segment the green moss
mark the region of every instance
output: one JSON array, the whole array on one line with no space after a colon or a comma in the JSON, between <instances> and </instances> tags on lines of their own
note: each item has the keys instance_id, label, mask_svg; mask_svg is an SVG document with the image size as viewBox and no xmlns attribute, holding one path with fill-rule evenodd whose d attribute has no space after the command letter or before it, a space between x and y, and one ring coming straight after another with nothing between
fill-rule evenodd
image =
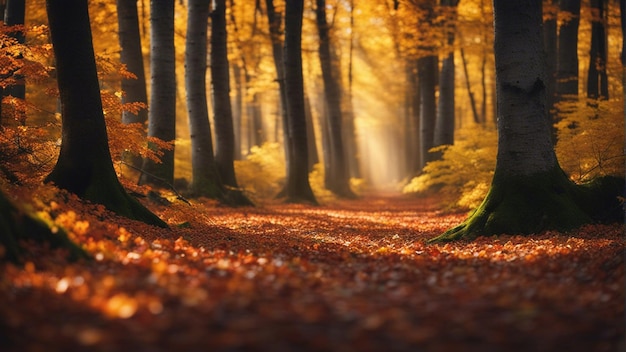
<instances>
[{"instance_id":1,"label":"green moss","mask_svg":"<svg viewBox=\"0 0 626 352\"><path fill-rule=\"evenodd\" d=\"M566 231L594 221L590 206L580 205L597 195L594 190L583 190L568 179L558 166L552 170L534 175L520 176L505 175L496 172L490 191L481 205L460 225L429 241L430 242L440 242L464 239L473 239L478 236L485 236L497 234L530 234L548 230Z\"/></svg>"}]
</instances>

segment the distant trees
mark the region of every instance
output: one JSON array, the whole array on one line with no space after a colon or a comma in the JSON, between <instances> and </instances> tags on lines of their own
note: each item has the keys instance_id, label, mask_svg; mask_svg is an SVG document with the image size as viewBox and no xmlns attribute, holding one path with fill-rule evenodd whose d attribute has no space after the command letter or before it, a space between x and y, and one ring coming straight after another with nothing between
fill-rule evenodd
<instances>
[{"instance_id":1,"label":"distant trees","mask_svg":"<svg viewBox=\"0 0 626 352\"><path fill-rule=\"evenodd\" d=\"M162 227L168 226L128 194L120 184L112 164L101 100L86 0L72 0L70 7L67 2L51 0L46 2L51 37L56 61L56 70L62 110L62 145L56 165L46 180L87 200L104 205L108 209L124 216Z\"/></svg>"}]
</instances>

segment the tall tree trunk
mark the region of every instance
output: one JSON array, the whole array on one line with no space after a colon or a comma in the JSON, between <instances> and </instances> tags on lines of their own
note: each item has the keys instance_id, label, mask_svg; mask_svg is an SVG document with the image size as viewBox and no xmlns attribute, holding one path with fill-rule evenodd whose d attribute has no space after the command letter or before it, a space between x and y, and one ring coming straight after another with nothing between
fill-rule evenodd
<instances>
[{"instance_id":1,"label":"tall tree trunk","mask_svg":"<svg viewBox=\"0 0 626 352\"><path fill-rule=\"evenodd\" d=\"M542 18L541 0L494 0L495 29L496 81L498 96L498 132L499 136L496 168L490 191L483 202L464 223L437 237L432 241L444 241L462 238L469 239L482 235L505 233L528 234L537 233L547 229L556 230L571 229L609 214L623 221L623 211L616 196L624 192L624 181L613 178L602 179L599 183L583 186L575 186L567 177L558 164L551 139L551 127L546 115L546 69L541 30Z\"/></svg>"},{"instance_id":2,"label":"tall tree trunk","mask_svg":"<svg viewBox=\"0 0 626 352\"><path fill-rule=\"evenodd\" d=\"M578 32L580 16L580 6L581 0L560 0L560 11L564 13L570 18L560 26L558 41L557 81L556 91L557 97L560 101L574 97L578 95L578 71L579 67L578 58Z\"/></svg>"},{"instance_id":3,"label":"tall tree trunk","mask_svg":"<svg viewBox=\"0 0 626 352\"><path fill-rule=\"evenodd\" d=\"M120 47L120 60L122 64L126 65L127 70L135 75L136 79L126 78L122 78L121 87L123 94L121 100L122 104L136 102L148 104L147 96L146 81L141 43L137 5L137 1L121 0L117 0L118 32ZM142 109L135 113L126 110L122 112L122 122L126 124L133 123L138 123L145 125L148 120L148 109ZM123 159L130 164L133 170L141 167L142 160L140 156L122 155Z\"/></svg>"},{"instance_id":4,"label":"tall tree trunk","mask_svg":"<svg viewBox=\"0 0 626 352\"><path fill-rule=\"evenodd\" d=\"M174 141L176 137L176 87L174 33L174 0L150 0L151 42L151 87L148 132L148 137L155 137L165 141ZM148 159L144 160L142 177L140 183L149 183L161 186L172 185L174 176L174 150L163 150L160 163L156 163Z\"/></svg>"},{"instance_id":5,"label":"tall tree trunk","mask_svg":"<svg viewBox=\"0 0 626 352\"><path fill-rule=\"evenodd\" d=\"M235 147L232 108L229 93L230 89L229 76L229 65L227 55L226 11L225 0L215 0L214 8L210 15L211 21L211 50L210 54L212 91L213 95L214 121L216 144L215 160L221 180L229 190L228 194L229 202L234 205L252 205L251 201L242 193L237 183L234 167L234 155Z\"/></svg>"},{"instance_id":6,"label":"tall tree trunk","mask_svg":"<svg viewBox=\"0 0 626 352\"><path fill-rule=\"evenodd\" d=\"M210 4L212 0L189 0L188 7L188 16L185 59L185 79L187 95L187 104L191 145L191 153L192 175L191 191L194 196L203 196L218 199L224 199L225 190L218 174L213 151L211 128L209 120L206 89L207 55L207 30Z\"/></svg>"},{"instance_id":7,"label":"tall tree trunk","mask_svg":"<svg viewBox=\"0 0 626 352\"><path fill-rule=\"evenodd\" d=\"M276 78L279 86L280 108L280 115L283 128L283 134L286 170L289 170L288 133L287 98L285 79L283 52L283 43L281 27L282 25L282 14L276 11L273 0L266 0L266 5L268 24L272 46L273 59L277 77Z\"/></svg>"},{"instance_id":8,"label":"tall tree trunk","mask_svg":"<svg viewBox=\"0 0 626 352\"><path fill-rule=\"evenodd\" d=\"M7 0L4 15L4 22L6 26L24 25L25 13L25 0ZM25 98L25 81L23 75L14 73L13 76L15 83L4 88L2 92L1 96L10 96L24 100ZM21 125L25 125L26 121L26 111L18 107L13 118ZM18 43L25 44L25 33L22 29L17 31L6 33L16 39ZM16 57L22 58L21 53Z\"/></svg>"},{"instance_id":9,"label":"tall tree trunk","mask_svg":"<svg viewBox=\"0 0 626 352\"><path fill-rule=\"evenodd\" d=\"M338 58L333 56L331 49L332 45L326 15L326 0L316 0L316 12L317 26L319 37L319 56L324 86L324 94L326 105L327 119L329 131L330 153L330 168L324 171L327 179L326 187L338 196L350 198L355 197L355 195L350 188L349 181L349 172L346 158L342 131L343 127L341 106L342 98L341 81Z\"/></svg>"},{"instance_id":10,"label":"tall tree trunk","mask_svg":"<svg viewBox=\"0 0 626 352\"><path fill-rule=\"evenodd\" d=\"M87 200L100 204L121 215L163 227L167 225L133 198L128 195L119 182L112 164L98 81L89 20L87 0L74 0L70 1L48 0L46 3L51 36L56 62L56 70L62 108L62 145L56 165L46 180Z\"/></svg>"},{"instance_id":11,"label":"tall tree trunk","mask_svg":"<svg viewBox=\"0 0 626 352\"><path fill-rule=\"evenodd\" d=\"M559 6L558 5L558 0L544 0L544 5L543 9L545 21L544 22L543 27L544 49L546 53L547 74L546 87L547 106L549 110L548 118L550 121L554 121L553 113L554 105L556 101L556 79L558 42L557 41L557 22Z\"/></svg>"},{"instance_id":12,"label":"tall tree trunk","mask_svg":"<svg viewBox=\"0 0 626 352\"><path fill-rule=\"evenodd\" d=\"M123 78L121 82L121 88L124 93L122 97L122 103L140 102L141 103L148 104L147 95L146 82L139 26L139 21L137 7L137 0L117 0L117 5L119 42L121 47L120 58L121 63L126 65L127 70L135 75L136 79ZM123 123L138 123L145 124L148 120L148 109L142 109L136 114L129 111L123 111L122 116Z\"/></svg>"},{"instance_id":13,"label":"tall tree trunk","mask_svg":"<svg viewBox=\"0 0 626 352\"><path fill-rule=\"evenodd\" d=\"M285 22L284 67L286 91L288 95L287 104L288 120L288 138L287 143L289 150L289 167L287 174L286 201L292 202L317 204L308 179L308 149L304 97L304 87L302 69L302 51L301 42L304 0L291 0L286 3Z\"/></svg>"},{"instance_id":14,"label":"tall tree trunk","mask_svg":"<svg viewBox=\"0 0 626 352\"><path fill-rule=\"evenodd\" d=\"M458 4L458 0L441 0L442 7L447 8L452 18L448 20L444 26L445 34L450 53L443 59L442 66L439 78L439 96L436 121L434 133L434 146L446 145L450 145L454 143L455 116L455 74L454 51L453 47L454 41L454 35L456 24L456 7Z\"/></svg>"},{"instance_id":15,"label":"tall tree trunk","mask_svg":"<svg viewBox=\"0 0 626 352\"><path fill-rule=\"evenodd\" d=\"M609 99L608 95L607 64L607 36L606 27L607 23L606 10L608 3L606 0L591 0L591 10L592 14L591 33L590 59L589 63L587 85L587 97L591 99Z\"/></svg>"},{"instance_id":16,"label":"tall tree trunk","mask_svg":"<svg viewBox=\"0 0 626 352\"><path fill-rule=\"evenodd\" d=\"M421 161L420 170L430 161L433 159L429 151L434 145L434 134L436 115L436 94L438 67L438 57L435 55L430 55L418 59L419 90L420 94L420 108L419 112L420 116L420 157Z\"/></svg>"},{"instance_id":17,"label":"tall tree trunk","mask_svg":"<svg viewBox=\"0 0 626 352\"><path fill-rule=\"evenodd\" d=\"M461 58L464 75L465 76L466 88L470 102L470 105L472 112L473 119L476 124L484 124L483 120L478 113L475 98L473 92L471 88L471 84L469 78L469 74L467 66L467 61L464 52L463 48L461 48L460 51ZM485 89L483 84L483 94Z\"/></svg>"},{"instance_id":18,"label":"tall tree trunk","mask_svg":"<svg viewBox=\"0 0 626 352\"><path fill-rule=\"evenodd\" d=\"M420 150L419 115L420 99L419 89L417 60L406 60L405 65L405 77L406 83L405 98L406 102L405 131L405 138L406 144L405 148L407 169L408 176L414 176L420 172L420 165L422 165Z\"/></svg>"}]
</instances>

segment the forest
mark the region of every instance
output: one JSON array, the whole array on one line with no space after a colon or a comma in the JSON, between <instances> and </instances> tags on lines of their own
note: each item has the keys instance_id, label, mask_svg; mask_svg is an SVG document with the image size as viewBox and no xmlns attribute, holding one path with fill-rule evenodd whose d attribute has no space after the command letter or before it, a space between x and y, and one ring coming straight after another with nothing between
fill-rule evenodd
<instances>
[{"instance_id":1,"label":"forest","mask_svg":"<svg viewBox=\"0 0 626 352\"><path fill-rule=\"evenodd\" d=\"M0 0L0 237L0 351L78 350L207 351L618 351L626 348L625 193L626 0L51 0Z\"/></svg>"}]
</instances>

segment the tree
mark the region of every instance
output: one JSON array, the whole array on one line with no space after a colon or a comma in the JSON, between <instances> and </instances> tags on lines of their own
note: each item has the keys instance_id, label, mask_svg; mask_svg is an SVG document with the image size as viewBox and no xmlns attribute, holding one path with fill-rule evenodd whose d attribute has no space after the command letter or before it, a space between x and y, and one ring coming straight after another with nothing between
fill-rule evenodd
<instances>
[{"instance_id":1,"label":"tree","mask_svg":"<svg viewBox=\"0 0 626 352\"><path fill-rule=\"evenodd\" d=\"M5 5L4 18L4 24L8 26L23 26L25 19L25 0L8 0ZM12 96L12 97L24 100L26 91L25 87L24 76L17 72L13 72L13 76L14 84L8 86L4 88L1 95L4 96ZM25 43L25 35L23 27L9 33L18 43L23 44ZM22 125L24 125L26 120L26 115L24 109L18 109L15 119ZM22 58L22 54L18 54L17 57Z\"/></svg>"},{"instance_id":2,"label":"tree","mask_svg":"<svg viewBox=\"0 0 626 352\"><path fill-rule=\"evenodd\" d=\"M455 75L454 52L454 48L448 48L449 51L443 60L440 75L439 97L437 109L437 114L434 132L434 146L446 145L450 145L454 143L455 109ZM444 27L445 46L452 47L454 41L454 36L456 16L456 7L458 4L458 0L441 0L441 7L447 12L443 14L447 17Z\"/></svg>"},{"instance_id":3,"label":"tree","mask_svg":"<svg viewBox=\"0 0 626 352\"><path fill-rule=\"evenodd\" d=\"M428 42L427 33L420 33L419 50L422 56L418 58L418 71L420 102L419 112L420 146L420 171L433 157L429 151L434 145L434 141L436 117L436 95L438 76L438 57L432 44ZM434 1L428 0L419 5L419 12L424 13L423 18L426 23L433 23L435 16L434 9L435 5Z\"/></svg>"},{"instance_id":4,"label":"tree","mask_svg":"<svg viewBox=\"0 0 626 352\"><path fill-rule=\"evenodd\" d=\"M559 28L558 45L557 78L556 93L559 100L575 98L578 93L578 71L579 67L578 58L578 31L580 19L580 4L581 0L560 0L560 14L565 17Z\"/></svg>"},{"instance_id":5,"label":"tree","mask_svg":"<svg viewBox=\"0 0 626 352\"><path fill-rule=\"evenodd\" d=\"M328 167L325 171L325 179L326 187L338 196L353 198L355 195L350 188L349 181L349 173L348 164L346 158L342 131L343 127L341 106L342 98L341 80L339 66L339 60L331 51L332 46L329 27L326 16L326 0L316 0L316 14L317 26L319 37L319 58L321 67L324 89L324 97L326 105L326 117L329 149L325 156Z\"/></svg>"},{"instance_id":6,"label":"tree","mask_svg":"<svg viewBox=\"0 0 626 352\"><path fill-rule=\"evenodd\" d=\"M122 103L138 102L148 104L147 97L146 82L141 44L137 6L137 0L132 1L124 0L117 0L118 28L120 47L120 60L122 64L126 65L127 70L135 75L137 79L127 78L122 78L121 84L121 88L124 93L122 97ZM138 123L145 124L148 119L148 111L142 108L137 114L127 111L123 111L122 116L123 123Z\"/></svg>"},{"instance_id":7,"label":"tree","mask_svg":"<svg viewBox=\"0 0 626 352\"><path fill-rule=\"evenodd\" d=\"M120 60L122 64L126 65L127 70L135 75L135 79L123 77L121 83L121 87L123 94L121 100L122 104L138 102L148 105L147 97L146 82L141 44L137 6L137 1L117 0L117 10L119 41L121 50L120 53ZM122 122L126 124L135 123L139 123L143 125L148 121L148 109L141 109L136 113L126 110L122 111ZM141 168L141 157L123 157L135 168Z\"/></svg>"},{"instance_id":8,"label":"tree","mask_svg":"<svg viewBox=\"0 0 626 352\"><path fill-rule=\"evenodd\" d=\"M285 80L283 52L283 43L281 27L282 23L282 14L275 9L273 0L266 0L266 10L267 14L270 37L272 45L272 51L279 89L281 113L281 119L283 126L283 135L285 143L287 145L289 127L288 126L287 103L288 105ZM288 170L289 160L288 146L286 146L285 149L285 158Z\"/></svg>"},{"instance_id":9,"label":"tree","mask_svg":"<svg viewBox=\"0 0 626 352\"><path fill-rule=\"evenodd\" d=\"M226 9L225 0L215 0L213 10L210 14L211 22L211 50L210 54L214 117L216 144L215 160L220 178L229 191L228 196L233 205L252 205L251 201L246 197L238 187L234 167L234 159L235 145L232 110L230 101L229 66L227 52Z\"/></svg>"},{"instance_id":10,"label":"tree","mask_svg":"<svg viewBox=\"0 0 626 352\"><path fill-rule=\"evenodd\" d=\"M223 199L225 190L218 173L213 152L211 129L209 121L206 90L207 54L207 34L210 0L190 0L188 4L188 17L185 58L185 79L187 95L187 104L191 144L192 182L190 186L193 196L205 196L210 198Z\"/></svg>"},{"instance_id":11,"label":"tree","mask_svg":"<svg viewBox=\"0 0 626 352\"><path fill-rule=\"evenodd\" d=\"M623 211L617 197L624 194L624 180L610 177L601 178L590 184L576 185L569 180L558 164L551 139L551 126L546 116L546 67L541 30L542 16L541 0L494 0L494 6L496 75L499 137L496 167L490 190L483 202L465 222L430 241L445 241L457 239L471 239L477 236L503 233L516 234L530 234L549 229L566 230L594 221L611 221L623 218Z\"/></svg>"},{"instance_id":12,"label":"tree","mask_svg":"<svg viewBox=\"0 0 626 352\"><path fill-rule=\"evenodd\" d=\"M591 0L591 7L592 14L591 35L590 58L589 63L587 85L587 97L591 99L608 99L608 95L607 62L607 32L606 34L607 13L606 8L609 3L605 0Z\"/></svg>"},{"instance_id":13,"label":"tree","mask_svg":"<svg viewBox=\"0 0 626 352\"><path fill-rule=\"evenodd\" d=\"M285 81L287 96L288 125L283 127L288 129L288 138L285 143L289 151L289 161L287 173L286 200L288 202L317 204L308 179L308 153L307 134L305 114L304 87L302 69L302 50L301 46L302 34L302 24L304 0L291 0L286 2L285 19L284 62Z\"/></svg>"},{"instance_id":14,"label":"tree","mask_svg":"<svg viewBox=\"0 0 626 352\"><path fill-rule=\"evenodd\" d=\"M174 33L174 0L150 0L151 44L150 64L151 76L151 86L148 131L148 137L154 137L167 142L176 140L176 87ZM174 148L163 151L159 164L149 159L144 159L143 172L140 183L149 183L157 185L173 185L174 173Z\"/></svg>"},{"instance_id":15,"label":"tree","mask_svg":"<svg viewBox=\"0 0 626 352\"><path fill-rule=\"evenodd\" d=\"M105 121L103 113L90 28L87 0L73 0L70 7L67 1L49 0L46 2L51 38L56 61L56 70L62 109L62 144L56 165L45 181L67 190L86 200L102 204L108 209L124 216L158 226L167 227L165 223L128 194L121 185L114 170L109 149Z\"/></svg>"}]
</instances>

